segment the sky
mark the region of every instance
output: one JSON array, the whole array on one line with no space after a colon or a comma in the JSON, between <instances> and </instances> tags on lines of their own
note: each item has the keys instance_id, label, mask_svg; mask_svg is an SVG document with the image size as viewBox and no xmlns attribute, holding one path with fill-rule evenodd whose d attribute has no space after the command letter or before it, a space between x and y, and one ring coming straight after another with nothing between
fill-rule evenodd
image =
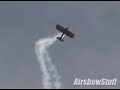
<instances>
[{"instance_id":1,"label":"sky","mask_svg":"<svg viewBox=\"0 0 120 90\"><path fill-rule=\"evenodd\" d=\"M15 89L34 89L43 88L42 83L42 73L39 67L40 67L35 54L35 43L38 39L47 37L55 34L60 32L56 30L56 24L59 24L65 27L68 27L70 31L74 33L75 37L72 39L66 36L64 39L64 43L59 41L58 41L53 45L49 48L49 52L52 58L52 60L56 67L61 77L62 88L66 89L77 88L83 89L88 88L120 88L119 81L120 75L120 39L120 2L114 1L55 1L1 1L0 4L0 88L2 89L6 88L6 89L10 88ZM107 78L118 78L117 85L115 86L74 86L73 84L75 78L80 78L85 79L90 78L94 79Z\"/></svg>"}]
</instances>

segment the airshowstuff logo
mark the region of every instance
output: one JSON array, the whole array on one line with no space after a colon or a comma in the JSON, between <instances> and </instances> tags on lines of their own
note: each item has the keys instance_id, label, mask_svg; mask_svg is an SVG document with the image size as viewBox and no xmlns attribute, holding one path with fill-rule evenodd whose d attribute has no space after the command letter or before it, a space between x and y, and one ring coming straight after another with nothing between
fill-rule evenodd
<instances>
[{"instance_id":1,"label":"airshowstuff logo","mask_svg":"<svg viewBox=\"0 0 120 90\"><path fill-rule=\"evenodd\" d=\"M112 84L112 86L117 84L117 78L109 79L104 78L100 79L91 79L89 78L87 79L75 78L73 86L74 85L107 85L111 86Z\"/></svg>"}]
</instances>

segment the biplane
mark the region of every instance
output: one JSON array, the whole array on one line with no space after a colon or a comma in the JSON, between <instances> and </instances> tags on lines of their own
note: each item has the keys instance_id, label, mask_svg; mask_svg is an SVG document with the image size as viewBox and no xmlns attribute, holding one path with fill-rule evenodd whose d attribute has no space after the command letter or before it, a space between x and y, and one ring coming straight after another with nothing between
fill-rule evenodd
<instances>
[{"instance_id":1,"label":"biplane","mask_svg":"<svg viewBox=\"0 0 120 90\"><path fill-rule=\"evenodd\" d=\"M56 29L63 33L61 36L62 37L57 37L57 39L63 42L65 41L63 39L65 36L66 35L71 38L74 38L75 35L71 32L67 30L69 29L67 27L65 28L61 26L58 24L56 25Z\"/></svg>"}]
</instances>

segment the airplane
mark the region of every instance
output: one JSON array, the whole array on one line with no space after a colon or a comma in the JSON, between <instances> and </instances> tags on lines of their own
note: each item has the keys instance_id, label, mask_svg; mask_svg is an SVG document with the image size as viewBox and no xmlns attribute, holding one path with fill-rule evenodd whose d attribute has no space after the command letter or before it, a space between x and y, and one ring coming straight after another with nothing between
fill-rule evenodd
<instances>
[{"instance_id":1,"label":"airplane","mask_svg":"<svg viewBox=\"0 0 120 90\"><path fill-rule=\"evenodd\" d=\"M61 26L58 24L56 25L56 29L63 33L61 36L62 37L57 37L57 39L63 42L64 42L63 37L64 39L65 35L69 36L70 38L74 38L75 35L71 32L67 30L69 29L67 27L65 28Z\"/></svg>"}]
</instances>

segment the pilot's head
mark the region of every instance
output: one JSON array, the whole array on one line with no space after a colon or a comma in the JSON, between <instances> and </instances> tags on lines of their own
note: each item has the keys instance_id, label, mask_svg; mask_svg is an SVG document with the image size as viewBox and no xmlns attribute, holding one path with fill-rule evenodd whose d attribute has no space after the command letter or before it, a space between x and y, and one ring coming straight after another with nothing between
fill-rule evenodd
<instances>
[{"instance_id":1,"label":"pilot's head","mask_svg":"<svg viewBox=\"0 0 120 90\"><path fill-rule=\"evenodd\" d=\"M68 28L65 29L68 30Z\"/></svg>"}]
</instances>

